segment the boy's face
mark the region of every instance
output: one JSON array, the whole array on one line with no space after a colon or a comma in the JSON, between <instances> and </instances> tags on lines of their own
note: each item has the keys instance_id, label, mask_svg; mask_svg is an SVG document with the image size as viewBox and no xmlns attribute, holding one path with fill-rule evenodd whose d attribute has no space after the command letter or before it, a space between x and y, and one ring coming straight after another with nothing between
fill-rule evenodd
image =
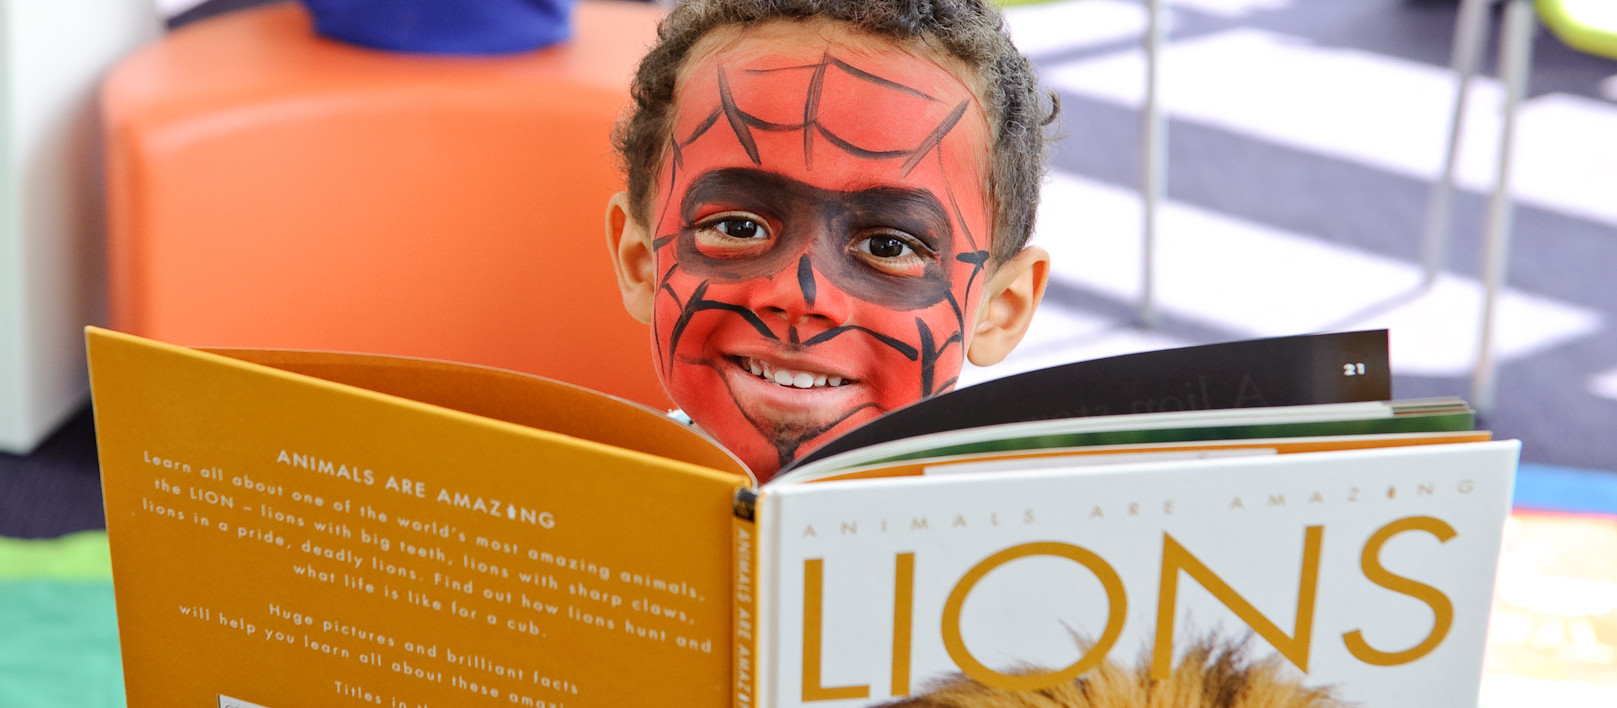
<instances>
[{"instance_id":1,"label":"boy's face","mask_svg":"<svg viewBox=\"0 0 1617 708\"><path fill-rule=\"evenodd\" d=\"M675 126L649 214L657 285L653 322L660 375L674 402L764 479L798 455L883 413L952 388L964 360L989 255L992 222L987 191L988 130L975 94L960 78L933 61L880 40L827 33L827 25L777 22L752 29L691 58L677 94Z\"/></svg>"}]
</instances>

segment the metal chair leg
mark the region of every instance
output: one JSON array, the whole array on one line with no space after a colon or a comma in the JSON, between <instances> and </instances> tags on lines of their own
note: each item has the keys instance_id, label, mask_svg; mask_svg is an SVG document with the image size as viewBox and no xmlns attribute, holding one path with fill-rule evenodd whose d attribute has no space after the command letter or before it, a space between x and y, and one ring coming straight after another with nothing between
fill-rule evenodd
<instances>
[{"instance_id":1,"label":"metal chair leg","mask_svg":"<svg viewBox=\"0 0 1617 708\"><path fill-rule=\"evenodd\" d=\"M1524 96L1531 66L1532 43L1536 22L1532 0L1509 0L1501 36L1500 75L1505 87L1504 117L1494 189L1490 198L1484 245L1483 270L1484 299L1477 358L1472 380L1471 400L1477 410L1486 412L1494 407L1497 391L1497 365L1494 345L1498 299L1505 280L1512 228L1513 210L1510 181L1519 104Z\"/></svg>"},{"instance_id":2,"label":"metal chair leg","mask_svg":"<svg viewBox=\"0 0 1617 708\"><path fill-rule=\"evenodd\" d=\"M1451 66L1456 78L1455 99L1443 172L1439 180L1433 184L1428 200L1426 217L1422 240L1423 261L1425 270L1424 287L1431 288L1445 264L1451 227L1452 201L1460 141L1471 80L1477 72L1483 52L1489 0L1464 0L1459 10L1452 53Z\"/></svg>"},{"instance_id":3,"label":"metal chair leg","mask_svg":"<svg viewBox=\"0 0 1617 708\"><path fill-rule=\"evenodd\" d=\"M1157 213L1166 188L1166 151L1167 131L1166 118L1158 101L1161 52L1165 31L1164 0L1148 0L1148 25L1146 37L1146 91L1144 111L1142 115L1142 166L1141 199L1143 221L1142 226L1142 270L1141 293L1137 314L1138 323L1143 327L1153 327L1156 321L1155 300L1155 280Z\"/></svg>"}]
</instances>

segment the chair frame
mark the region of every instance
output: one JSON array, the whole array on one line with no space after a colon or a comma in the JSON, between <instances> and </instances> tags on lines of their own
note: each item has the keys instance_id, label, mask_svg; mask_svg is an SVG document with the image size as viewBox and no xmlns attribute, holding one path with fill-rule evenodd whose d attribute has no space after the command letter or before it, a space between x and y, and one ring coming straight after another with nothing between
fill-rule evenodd
<instances>
[{"instance_id":1,"label":"chair frame","mask_svg":"<svg viewBox=\"0 0 1617 708\"><path fill-rule=\"evenodd\" d=\"M1511 178L1519 107L1525 95L1531 69L1532 47L1536 26L1533 0L1503 0L1506 5L1500 33L1499 74L1505 90L1502 126L1498 137L1499 153L1487 209L1481 277L1484 293L1480 314L1480 327L1471 381L1471 404L1484 413L1496 404L1498 377L1495 345L1499 298L1505 283L1514 217ZM1452 203L1463 120L1471 79L1476 75L1484 50L1490 0L1463 0L1457 18L1451 68L1458 79L1442 176L1431 187L1422 239L1426 289L1432 287L1444 266L1451 230Z\"/></svg>"}]
</instances>

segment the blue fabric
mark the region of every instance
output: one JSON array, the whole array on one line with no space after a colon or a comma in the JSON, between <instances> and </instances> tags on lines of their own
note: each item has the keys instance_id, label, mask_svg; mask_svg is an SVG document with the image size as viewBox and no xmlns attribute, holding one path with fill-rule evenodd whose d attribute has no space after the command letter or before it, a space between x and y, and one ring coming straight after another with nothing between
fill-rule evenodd
<instances>
[{"instance_id":1,"label":"blue fabric","mask_svg":"<svg viewBox=\"0 0 1617 708\"><path fill-rule=\"evenodd\" d=\"M403 52L472 55L511 53L536 49L564 40L570 35L569 21L573 0L301 0L313 15L317 32L332 39L366 47Z\"/></svg>"},{"instance_id":2,"label":"blue fabric","mask_svg":"<svg viewBox=\"0 0 1617 708\"><path fill-rule=\"evenodd\" d=\"M64 580L41 578L20 580L0 579L0 706L7 708L123 708L125 701L112 582L101 580Z\"/></svg>"},{"instance_id":3,"label":"blue fabric","mask_svg":"<svg viewBox=\"0 0 1617 708\"><path fill-rule=\"evenodd\" d=\"M1617 473L1533 464L1523 464L1519 467L1512 506L1519 509L1573 513L1617 515Z\"/></svg>"}]
</instances>

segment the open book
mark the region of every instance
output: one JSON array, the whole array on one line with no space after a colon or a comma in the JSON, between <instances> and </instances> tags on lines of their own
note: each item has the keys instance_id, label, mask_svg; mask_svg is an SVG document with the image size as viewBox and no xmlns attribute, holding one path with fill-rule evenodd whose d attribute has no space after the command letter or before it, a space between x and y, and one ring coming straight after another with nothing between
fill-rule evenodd
<instances>
[{"instance_id":1,"label":"open book","mask_svg":"<svg viewBox=\"0 0 1617 708\"><path fill-rule=\"evenodd\" d=\"M1288 338L1116 358L1018 376L943 395L875 422L761 486L704 435L649 409L554 381L477 367L389 357L282 351L196 351L93 328L87 335L129 706L189 706L864 706L925 697L932 690L1071 690L1075 684L1168 685L1129 678L1223 675L1249 687L1268 682L1375 706L1475 706L1493 576L1518 447L1471 430L1471 413L1455 401L1390 403L1384 332ZM1245 662L1224 650L1244 644Z\"/></svg>"}]
</instances>

